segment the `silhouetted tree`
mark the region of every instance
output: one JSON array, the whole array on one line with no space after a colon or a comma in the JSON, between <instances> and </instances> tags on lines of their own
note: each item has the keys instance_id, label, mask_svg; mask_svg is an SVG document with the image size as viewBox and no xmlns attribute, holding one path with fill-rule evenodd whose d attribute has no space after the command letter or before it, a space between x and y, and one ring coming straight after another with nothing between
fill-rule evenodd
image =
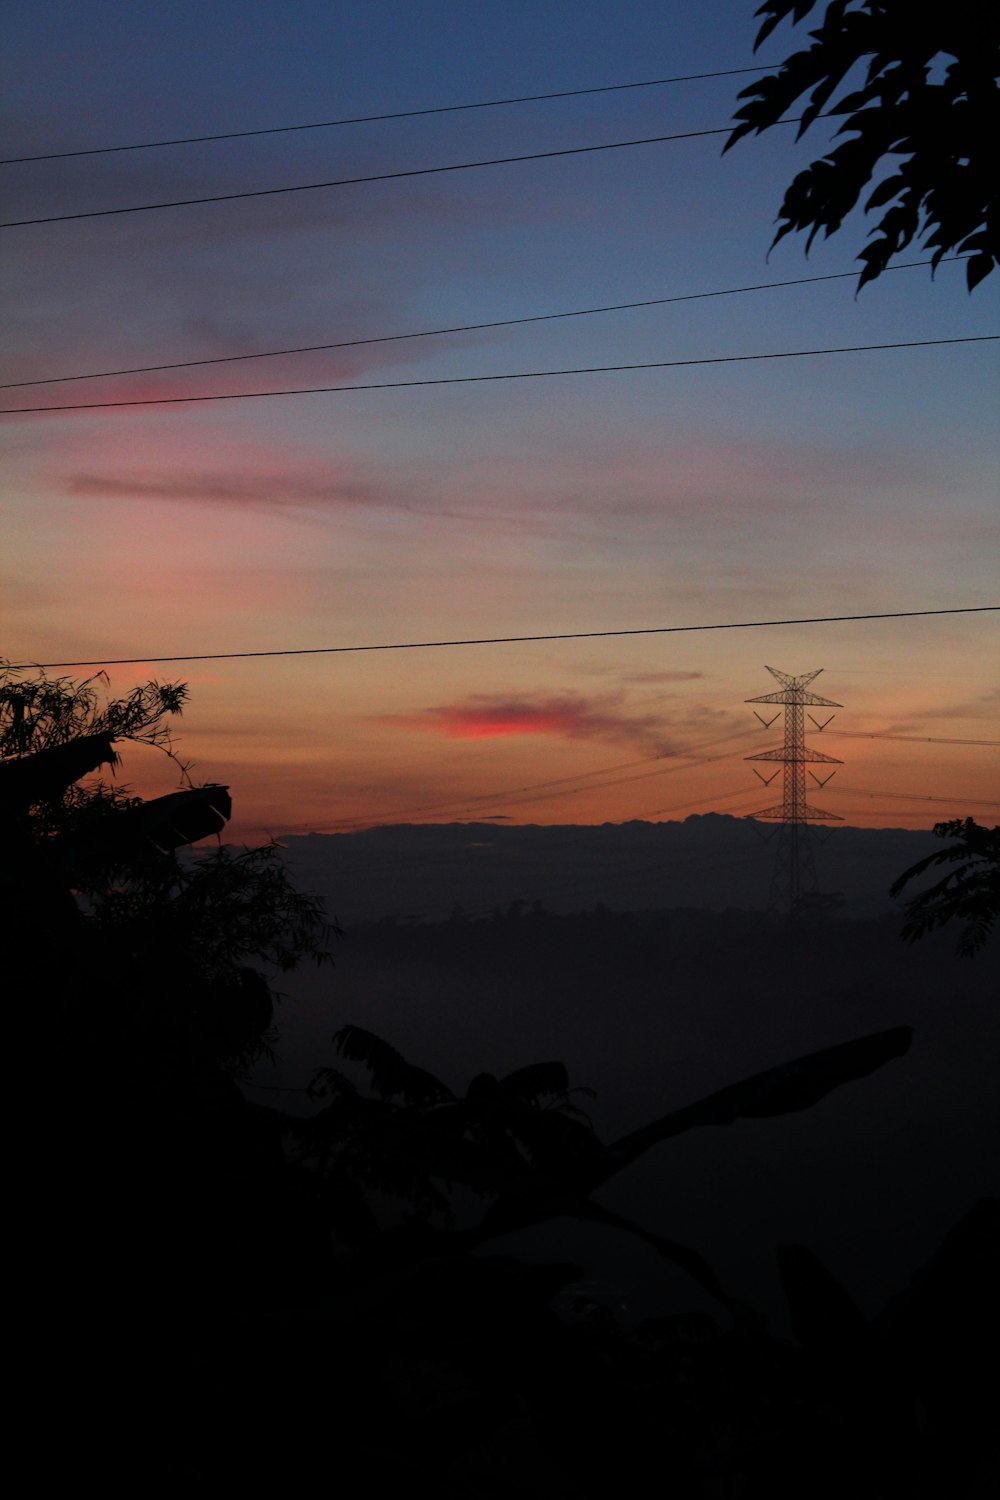
<instances>
[{"instance_id":1,"label":"silhouetted tree","mask_svg":"<svg viewBox=\"0 0 1000 1500\"><path fill-rule=\"evenodd\" d=\"M948 254L968 255L967 276L970 291L992 271L1000 256L995 140L1000 129L1000 17L995 7L973 0L921 5L905 0L830 0L807 49L793 53L779 68L740 92L747 103L735 112L738 123L724 149L751 132L761 133L781 120L805 94L809 96L799 124L799 138L821 117L848 116L835 135L849 137L793 178L779 212L775 244L790 232L807 232L807 250L817 233L834 234L872 182L876 184L864 204L865 211L885 210L858 258L864 263L858 287L880 276L894 256L919 238L931 252L934 267ZM816 8L816 0L765 0L756 13L764 18L754 46L758 47L785 18L797 25ZM835 98L839 86L854 72L857 85Z\"/></svg>"},{"instance_id":2,"label":"silhouetted tree","mask_svg":"<svg viewBox=\"0 0 1000 1500\"><path fill-rule=\"evenodd\" d=\"M0 832L6 845L0 871L8 913L13 912L21 937L20 953L30 964L46 966L50 1005L65 1002L68 1014L91 1005L84 997L99 983L110 1007L114 996L133 1011L133 1041L140 1017L149 1022L149 1047L157 1047L173 1027L218 1061L247 1062L260 1047L271 1020L271 976L308 957L323 960L327 930L319 903L294 889L276 846L239 850L222 846L194 858L180 857L179 850L223 829L232 809L227 787L194 784L178 760L184 789L148 801L94 773L118 767L122 741L155 746L175 759L170 725L188 699L186 685L148 682L120 698L109 696L104 675L83 681L0 671Z\"/></svg>"},{"instance_id":3,"label":"silhouetted tree","mask_svg":"<svg viewBox=\"0 0 1000 1500\"><path fill-rule=\"evenodd\" d=\"M963 925L955 950L962 956L971 957L984 945L1000 912L1000 826L989 829L979 826L969 817L935 824L934 835L940 839L957 838L956 843L927 856L905 871L892 885L890 895L899 895L911 881L933 868L950 864L957 866L934 884L909 899L902 934L911 943L937 927L954 920Z\"/></svg>"},{"instance_id":4,"label":"silhouetted tree","mask_svg":"<svg viewBox=\"0 0 1000 1500\"><path fill-rule=\"evenodd\" d=\"M437 1213L450 1222L447 1184L460 1184L490 1201L470 1244L558 1216L597 1222L638 1235L742 1319L744 1310L731 1301L701 1254L602 1207L592 1195L652 1148L690 1130L788 1114L807 1109L843 1084L867 1076L910 1049L910 1028L897 1027L798 1058L723 1089L687 1107L672 1112L611 1143L602 1142L573 1098L589 1091L571 1088L564 1066L556 1061L530 1065L499 1079L484 1072L473 1079L462 1097L429 1072L406 1061L390 1044L353 1024L333 1038L342 1055L367 1067L375 1097L363 1096L341 1071L327 1067L315 1076L312 1095L329 1101L317 1116L294 1127L301 1153L333 1185L346 1239L361 1243L370 1235L371 1216L358 1199L356 1189L390 1192L410 1203L425 1221Z\"/></svg>"},{"instance_id":5,"label":"silhouetted tree","mask_svg":"<svg viewBox=\"0 0 1000 1500\"><path fill-rule=\"evenodd\" d=\"M26 1388L42 1391L49 1438L45 1469L57 1489L86 1473L112 1474L111 1487L158 1491L162 1480L183 1484L202 1474L206 1453L231 1456L231 1432L247 1443L247 1416L256 1392L241 1371L240 1329L275 1279L315 1291L324 1264L324 1225L298 1198L284 1168L278 1125L245 1101L233 1077L268 1044L275 973L326 952L325 927L318 903L294 890L276 847L186 857L186 846L223 828L231 812L227 787L191 786L148 801L100 777L128 740L171 750L170 722L186 701L184 686L151 682L115 699L101 677L83 683L0 670L0 870L5 926L0 975L25 1024L31 1080L16 1147L25 1192L9 1219L8 1247L20 1259L14 1277L30 1314L18 1375ZM106 1413L115 1412L115 1442L104 1437Z\"/></svg>"}]
</instances>

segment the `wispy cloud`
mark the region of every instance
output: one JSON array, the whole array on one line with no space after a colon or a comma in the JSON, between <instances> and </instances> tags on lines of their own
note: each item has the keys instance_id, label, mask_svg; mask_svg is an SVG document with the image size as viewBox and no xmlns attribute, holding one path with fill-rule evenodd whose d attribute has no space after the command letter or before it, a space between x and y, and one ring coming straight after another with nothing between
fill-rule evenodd
<instances>
[{"instance_id":1,"label":"wispy cloud","mask_svg":"<svg viewBox=\"0 0 1000 1500\"><path fill-rule=\"evenodd\" d=\"M573 739L595 739L631 743L662 754L676 747L665 723L660 715L631 713L621 708L621 695L607 695L589 698L574 694L535 694L503 695L475 694L450 704L432 706L414 713L380 716L376 722L400 729L427 732L455 739L479 739L518 736L546 736Z\"/></svg>"},{"instance_id":2,"label":"wispy cloud","mask_svg":"<svg viewBox=\"0 0 1000 1500\"><path fill-rule=\"evenodd\" d=\"M663 670L665 671L650 671L633 673L625 676L623 680L638 685L668 683L680 683L704 679L706 675L703 671Z\"/></svg>"},{"instance_id":3,"label":"wispy cloud","mask_svg":"<svg viewBox=\"0 0 1000 1500\"><path fill-rule=\"evenodd\" d=\"M218 505L248 506L272 511L298 507L356 506L384 502L372 486L343 479L281 472L265 473L234 473L230 471L168 470L164 472L140 471L132 474L81 472L68 476L65 481L65 492L71 495L104 499L179 501Z\"/></svg>"}]
</instances>

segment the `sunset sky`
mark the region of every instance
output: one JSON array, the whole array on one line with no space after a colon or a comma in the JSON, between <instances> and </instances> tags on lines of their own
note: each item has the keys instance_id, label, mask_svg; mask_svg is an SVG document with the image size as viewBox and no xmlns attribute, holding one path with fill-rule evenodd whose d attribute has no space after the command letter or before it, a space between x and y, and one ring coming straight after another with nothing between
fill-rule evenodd
<instances>
[{"instance_id":1,"label":"sunset sky","mask_svg":"<svg viewBox=\"0 0 1000 1500\"><path fill-rule=\"evenodd\" d=\"M17 664L629 629L997 604L997 344L982 342L832 356L4 418L3 657ZM821 745L846 763L816 801L856 825L923 827L962 813L998 821L997 613L734 631L109 668L115 691L152 675L192 685L177 748L197 779L231 784L236 837L482 817L549 823L680 817L694 811L749 813L772 802L743 758L777 743L744 702L775 687L764 664L796 674L824 668L815 690L842 704ZM790 128L721 153L722 135L450 173L4 230L5 383L211 358L698 294L851 271L866 228L856 221L810 254L792 237L766 257L783 188L829 137L815 127L797 147ZM441 0L133 5L37 1L8 8L4 29L7 157L402 111L754 66L752 0L607 4L589 0L508 0L491 7ZM969 297L961 266L895 270L857 296L851 277L531 324L225 364L4 390L3 407L452 378L978 336L997 332L995 276ZM3 165L4 221L364 176L727 126L748 75L219 142ZM126 751L124 777L151 795L175 785L176 769L150 750ZM760 52L778 63L803 31L781 27Z\"/></svg>"}]
</instances>

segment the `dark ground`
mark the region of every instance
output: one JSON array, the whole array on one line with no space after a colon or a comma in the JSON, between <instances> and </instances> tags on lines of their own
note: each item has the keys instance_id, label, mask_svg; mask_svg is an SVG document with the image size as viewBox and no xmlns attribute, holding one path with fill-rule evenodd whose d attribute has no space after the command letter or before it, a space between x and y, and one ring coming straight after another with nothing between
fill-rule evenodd
<instances>
[{"instance_id":1,"label":"dark ground","mask_svg":"<svg viewBox=\"0 0 1000 1500\"><path fill-rule=\"evenodd\" d=\"M657 1148L604 1191L601 1202L703 1252L732 1291L766 1311L778 1332L784 1315L772 1255L777 1242L802 1242L817 1251L870 1315L902 1288L974 1201L1000 1186L996 1078L1000 1039L1000 958L996 941L974 960L955 958L951 932L906 947L898 936L898 918L831 922L796 933L759 913L593 911L561 916L518 908L485 920L431 924L369 923L350 928L337 946L336 969L292 976L279 1017L278 1063L257 1069L247 1096L305 1110L306 1096L274 1087L302 1088L315 1068L333 1060L330 1034L349 1021L370 1029L457 1088L482 1069L497 1073L543 1058L562 1058L573 1082L595 1087L594 1124L606 1140L752 1073L804 1053L900 1023L915 1027L911 1053L798 1115L695 1131ZM578 1261L633 1318L709 1305L701 1292L638 1241L605 1228L563 1224L497 1242L498 1249Z\"/></svg>"}]
</instances>

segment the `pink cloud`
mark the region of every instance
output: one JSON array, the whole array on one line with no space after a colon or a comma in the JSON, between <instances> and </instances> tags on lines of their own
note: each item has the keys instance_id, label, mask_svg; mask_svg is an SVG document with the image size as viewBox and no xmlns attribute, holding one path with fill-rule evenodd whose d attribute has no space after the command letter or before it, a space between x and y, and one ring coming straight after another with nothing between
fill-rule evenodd
<instances>
[{"instance_id":1,"label":"pink cloud","mask_svg":"<svg viewBox=\"0 0 1000 1500\"><path fill-rule=\"evenodd\" d=\"M530 694L514 696L476 694L454 704L432 706L415 713L381 716L375 721L398 728L438 734L448 738L479 739L519 736L550 736L573 739L603 739L631 742L662 753L671 748L662 720L656 715L638 715L618 711L619 697L586 698L573 694L552 695Z\"/></svg>"},{"instance_id":2,"label":"pink cloud","mask_svg":"<svg viewBox=\"0 0 1000 1500\"><path fill-rule=\"evenodd\" d=\"M196 504L212 510L232 508L282 514L309 509L322 510L379 506L406 509L408 496L396 494L368 473L360 473L349 455L331 452L312 452L277 441L247 441L207 425L173 433L173 418L152 419L137 433L80 430L64 443L48 483L62 494L95 502L159 502Z\"/></svg>"}]
</instances>

